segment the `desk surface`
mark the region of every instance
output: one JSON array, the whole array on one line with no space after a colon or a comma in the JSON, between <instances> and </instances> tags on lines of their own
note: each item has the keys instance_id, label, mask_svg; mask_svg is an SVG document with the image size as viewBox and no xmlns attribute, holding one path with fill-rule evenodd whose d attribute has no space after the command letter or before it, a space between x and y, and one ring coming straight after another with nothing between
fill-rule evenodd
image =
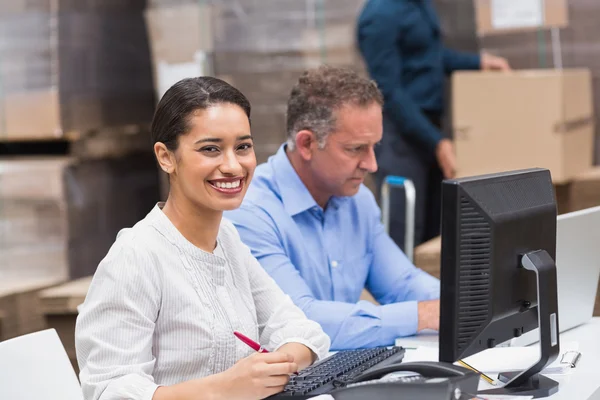
<instances>
[{"instance_id":1,"label":"desk surface","mask_svg":"<svg viewBox=\"0 0 600 400\"><path fill-rule=\"evenodd\" d=\"M578 350L581 354L581 358L576 368L566 375L548 375L553 379L559 382L559 392L547 399L558 400L600 400L600 397L589 398L600 388L600 369L598 363L600 359L600 317L595 317L588 323L568 331L561 333L560 337L561 343L578 342ZM437 335L428 334L426 335L420 335L410 338L404 338L398 339L397 344L407 347L437 347ZM415 358L410 361L417 361Z\"/></svg>"},{"instance_id":2,"label":"desk surface","mask_svg":"<svg viewBox=\"0 0 600 400\"><path fill-rule=\"evenodd\" d=\"M581 358L576 368L571 374L560 376L555 375L551 377L560 383L559 392L549 398L553 400L585 400L589 399L600 386L600 373L598 363L600 359L600 317L595 317L588 323L563 333L559 336L562 342L568 342L575 341L579 343L579 350L581 353Z\"/></svg>"}]
</instances>

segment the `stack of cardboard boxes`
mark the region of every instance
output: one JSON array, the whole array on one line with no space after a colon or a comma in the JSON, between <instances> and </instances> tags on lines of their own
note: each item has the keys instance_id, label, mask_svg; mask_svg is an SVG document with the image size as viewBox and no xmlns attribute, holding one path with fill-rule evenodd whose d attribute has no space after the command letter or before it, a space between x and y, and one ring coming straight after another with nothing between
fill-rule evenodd
<instances>
[{"instance_id":1,"label":"stack of cardboard boxes","mask_svg":"<svg viewBox=\"0 0 600 400\"><path fill-rule=\"evenodd\" d=\"M155 101L147 33L143 16L146 1L94 0L26 0L0 2L0 168L0 316L2 328L1 339L44 328L39 306L32 296L38 290L75 277L92 274L114 241L118 231L144 217L158 199L158 177L148 141L147 127L151 119ZM115 133L108 142L106 132Z\"/></svg>"},{"instance_id":2,"label":"stack of cardboard boxes","mask_svg":"<svg viewBox=\"0 0 600 400\"><path fill-rule=\"evenodd\" d=\"M355 28L356 18L363 0L300 1L296 0L271 0L265 1L243 0L237 2L240 11L231 10L222 14L221 29L215 43L215 72L240 89L250 100L253 106L253 132L256 136L259 162L276 152L286 138L285 113L289 93L303 71L324 64L347 67L362 71L363 67L355 46Z\"/></svg>"},{"instance_id":3,"label":"stack of cardboard boxes","mask_svg":"<svg viewBox=\"0 0 600 400\"><path fill-rule=\"evenodd\" d=\"M459 176L464 176L534 167L549 168L554 180L560 214L600 204L600 191L595 191L594 186L600 183L599 175L591 171L594 163L594 144L598 129L597 123L599 102L594 100L594 92L599 93L597 83L600 72L596 64L579 51L585 43L586 36L579 35L580 42L574 41L574 32L589 19L590 3L575 0L567 5L565 0L522 1L469 0L476 16L474 30L479 37L482 47L509 60L515 71L508 74L472 72L455 73L452 80L452 125L456 146ZM548 54L562 68L538 69L549 64ZM554 36L553 46L547 39L546 33L552 29ZM560 33L567 37L562 48ZM569 17L573 22L569 27Z\"/></svg>"},{"instance_id":4,"label":"stack of cardboard boxes","mask_svg":"<svg viewBox=\"0 0 600 400\"><path fill-rule=\"evenodd\" d=\"M0 265L0 281L5 282L45 278L64 280L93 274L98 264L106 254L120 229L131 226L150 211L158 197L158 183L152 154L132 154L124 157L95 160L79 160L69 157L24 157L0 160L0 251L3 255Z\"/></svg>"},{"instance_id":5,"label":"stack of cardboard boxes","mask_svg":"<svg viewBox=\"0 0 600 400\"><path fill-rule=\"evenodd\" d=\"M344 66L362 70L363 66L355 47L355 21L363 0L337 0L327 1L295 0L228 0L217 3L179 0L152 0L146 13L151 40L156 84L159 96L170 86L178 80L186 77L212 73L240 89L249 99L252 105L252 126L258 162L265 161L286 140L285 123L286 100L293 85L305 69L317 66L324 62L333 65Z\"/></svg>"},{"instance_id":6,"label":"stack of cardboard boxes","mask_svg":"<svg viewBox=\"0 0 600 400\"><path fill-rule=\"evenodd\" d=\"M115 0L104 1L96 0L83 1L65 0L58 1L37 0L33 1L5 1L0 3L0 140L30 140L60 138L93 129L131 124L147 124L152 115L154 98L153 94L147 37L142 13L145 1L137 0L124 2Z\"/></svg>"},{"instance_id":7,"label":"stack of cardboard boxes","mask_svg":"<svg viewBox=\"0 0 600 400\"><path fill-rule=\"evenodd\" d=\"M451 121L456 147L459 176L468 176L534 167L548 168L551 172L555 187L559 214L600 205L600 171L594 167L594 142L597 130L598 102L594 95L600 93L598 65L584 49L593 50L588 44L589 34L583 34L583 29L591 30L592 7L600 12L600 5L584 0L573 0L568 3L564 0L527 1L513 0L462 0L458 1L436 0L447 37L447 42L464 50L472 50L477 44L484 50L507 58L515 70L509 73L479 72L458 72L452 78L451 97ZM437 238L415 249L415 263L434 275L439 275L441 240ZM454 21L459 10L462 15L472 15L470 22L458 25ZM597 301L596 314L600 314L600 301ZM549 65L562 68L546 69Z\"/></svg>"},{"instance_id":8,"label":"stack of cardboard boxes","mask_svg":"<svg viewBox=\"0 0 600 400\"><path fill-rule=\"evenodd\" d=\"M590 71L583 69L559 70L525 70L508 73L488 72L458 72L453 75L453 119L457 161L457 172L459 176L470 176L503 171L537 167L549 168L554 182L558 184L569 182L579 174L590 169L593 164L594 116Z\"/></svg>"},{"instance_id":9,"label":"stack of cardboard boxes","mask_svg":"<svg viewBox=\"0 0 600 400\"><path fill-rule=\"evenodd\" d=\"M0 340L43 329L47 325L36 293L40 290L76 278L93 274L115 240L120 229L132 226L149 212L158 198L158 178L153 157L150 153L137 153L121 157L92 160L82 160L69 156L22 157L0 160L0 291Z\"/></svg>"}]
</instances>

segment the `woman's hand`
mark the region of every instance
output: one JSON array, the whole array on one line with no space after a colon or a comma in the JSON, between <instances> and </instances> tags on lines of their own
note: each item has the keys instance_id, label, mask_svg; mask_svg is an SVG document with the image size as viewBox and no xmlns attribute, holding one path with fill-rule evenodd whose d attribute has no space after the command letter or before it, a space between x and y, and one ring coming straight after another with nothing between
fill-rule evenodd
<instances>
[{"instance_id":1,"label":"woman's hand","mask_svg":"<svg viewBox=\"0 0 600 400\"><path fill-rule=\"evenodd\" d=\"M317 357L309 348L302 344L294 342L290 342L280 347L277 351L278 352L290 354L293 358L295 363L298 365L298 369L301 370L313 364Z\"/></svg>"},{"instance_id":2,"label":"woman's hand","mask_svg":"<svg viewBox=\"0 0 600 400\"><path fill-rule=\"evenodd\" d=\"M281 352L276 352L272 353L256 353L237 362L234 366L220 374L219 379L223 386L220 390L223 399L240 400L251 400L262 399L282 391L285 385L288 383L290 375L298 371L298 366L294 361L294 357L289 354Z\"/></svg>"},{"instance_id":3,"label":"woman's hand","mask_svg":"<svg viewBox=\"0 0 600 400\"><path fill-rule=\"evenodd\" d=\"M239 361L233 366L224 372L203 378L188 381L170 386L161 386L154 393L153 400L255 400L262 399L282 391L289 380L290 375L298 371L298 367L291 355L279 352L272 353L256 353Z\"/></svg>"}]
</instances>

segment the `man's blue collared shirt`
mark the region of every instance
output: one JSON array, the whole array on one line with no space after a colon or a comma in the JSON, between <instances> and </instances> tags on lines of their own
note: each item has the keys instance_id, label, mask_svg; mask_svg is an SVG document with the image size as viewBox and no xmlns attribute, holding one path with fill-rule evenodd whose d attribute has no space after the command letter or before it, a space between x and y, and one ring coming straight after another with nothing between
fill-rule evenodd
<instances>
[{"instance_id":1,"label":"man's blue collared shirt","mask_svg":"<svg viewBox=\"0 0 600 400\"><path fill-rule=\"evenodd\" d=\"M333 350L359 348L393 344L396 338L416 334L418 321L417 301L439 298L440 290L439 281L414 266L386 233L380 221L380 211L372 194L364 185L353 197L332 197L325 210L319 207L293 168L283 147L265 163L259 166L240 209L224 213L225 217L233 221L244 241L267 272L305 313L307 317L318 322L331 338ZM364 287L370 291L381 306L358 300Z\"/></svg>"}]
</instances>

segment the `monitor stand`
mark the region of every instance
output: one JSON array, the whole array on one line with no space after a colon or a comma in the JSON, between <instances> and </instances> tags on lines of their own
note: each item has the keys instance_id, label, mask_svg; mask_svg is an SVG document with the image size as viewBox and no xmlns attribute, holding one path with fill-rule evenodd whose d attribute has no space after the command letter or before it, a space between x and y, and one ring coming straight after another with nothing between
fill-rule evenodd
<instances>
[{"instance_id":1,"label":"monitor stand","mask_svg":"<svg viewBox=\"0 0 600 400\"><path fill-rule=\"evenodd\" d=\"M538 322L540 337L541 356L539 360L527 370L503 373L499 375L499 381L506 383L503 388L494 389L478 392L482 394L497 394L531 396L535 398L548 397L558 391L558 382L539 374L543 369L554 361L558 357L560 349L559 344L558 309L556 267L555 262L545 250L538 250L523 255L521 262L523 268L535 272L537 280L538 306Z\"/></svg>"}]
</instances>

